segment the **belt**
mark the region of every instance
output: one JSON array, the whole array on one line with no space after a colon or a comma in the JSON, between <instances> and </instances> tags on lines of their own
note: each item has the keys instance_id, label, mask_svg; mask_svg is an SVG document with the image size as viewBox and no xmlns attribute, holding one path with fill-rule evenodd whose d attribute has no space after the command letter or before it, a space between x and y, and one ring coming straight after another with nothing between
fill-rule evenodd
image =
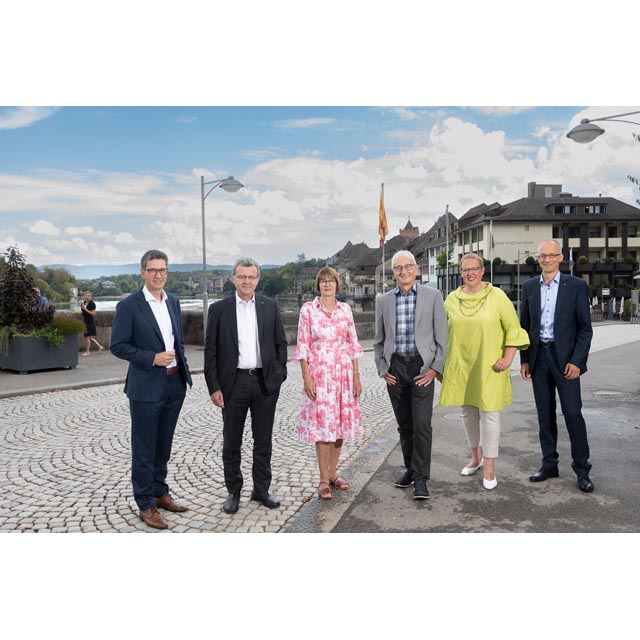
<instances>
[{"instance_id":1,"label":"belt","mask_svg":"<svg viewBox=\"0 0 640 640\"><path fill-rule=\"evenodd\" d=\"M547 348L554 347L555 343L556 342L551 341L547 342L540 341L539 343L539 347L542 348Z\"/></svg>"},{"instance_id":2,"label":"belt","mask_svg":"<svg viewBox=\"0 0 640 640\"><path fill-rule=\"evenodd\" d=\"M262 368L254 368L244 369L238 368L237 371L238 373L247 374L253 376L258 375L261 371L262 373Z\"/></svg>"},{"instance_id":3,"label":"belt","mask_svg":"<svg viewBox=\"0 0 640 640\"><path fill-rule=\"evenodd\" d=\"M420 355L411 356L407 356L401 355L394 353L392 357L392 359L401 360L399 361L406 362L413 362L422 361L422 359Z\"/></svg>"},{"instance_id":4,"label":"belt","mask_svg":"<svg viewBox=\"0 0 640 640\"><path fill-rule=\"evenodd\" d=\"M167 367L166 370L166 375L169 376L174 374L178 372L180 368L179 366L174 366L176 367Z\"/></svg>"}]
</instances>

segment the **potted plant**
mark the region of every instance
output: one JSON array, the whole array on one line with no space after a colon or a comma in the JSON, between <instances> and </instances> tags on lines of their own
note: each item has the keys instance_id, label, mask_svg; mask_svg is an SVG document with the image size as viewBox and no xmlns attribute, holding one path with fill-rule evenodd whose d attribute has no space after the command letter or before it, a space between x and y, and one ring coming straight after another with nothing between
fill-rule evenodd
<instances>
[{"instance_id":1,"label":"potted plant","mask_svg":"<svg viewBox=\"0 0 640 640\"><path fill-rule=\"evenodd\" d=\"M4 262L0 264L0 368L26 373L33 371L66 367L75 368L78 362L77 334L84 332L84 324L78 320L62 316L55 316L55 307L40 303L35 294L35 282L26 269L26 259L15 246L8 248Z\"/></svg>"}]
</instances>

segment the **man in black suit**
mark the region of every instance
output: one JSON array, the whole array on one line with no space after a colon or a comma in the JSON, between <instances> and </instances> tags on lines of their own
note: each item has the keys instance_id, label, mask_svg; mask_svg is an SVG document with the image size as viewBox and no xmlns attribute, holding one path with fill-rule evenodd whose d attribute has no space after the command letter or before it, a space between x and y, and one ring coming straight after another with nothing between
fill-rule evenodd
<instances>
[{"instance_id":1,"label":"man in black suit","mask_svg":"<svg viewBox=\"0 0 640 640\"><path fill-rule=\"evenodd\" d=\"M260 267L253 259L243 258L236 261L231 278L236 290L234 295L213 304L209 310L205 343L205 377L212 402L223 411L223 459L225 482L229 495L223 506L225 512L231 514L238 511L243 479L241 468L241 449L245 419L250 408L253 439L253 489L251 498L272 509L280 506L280 502L270 495L271 472L272 433L275 410L281 385L286 378L287 344L282 317L274 300L255 293L260 274Z\"/></svg>"},{"instance_id":2,"label":"man in black suit","mask_svg":"<svg viewBox=\"0 0 640 640\"><path fill-rule=\"evenodd\" d=\"M587 371L587 359L593 333L591 323L587 284L581 279L559 273L559 265L563 258L562 248L556 240L548 239L539 244L538 257L542 272L541 276L529 279L524 283L520 324L530 335L530 348L521 351L521 377L532 382L539 423L539 434L542 452L542 468L529 478L533 482L539 482L559 476L557 445L556 388L558 393L571 444L572 467L578 478L578 488L584 492L591 492L595 489L589 477L589 449L585 422L581 410L580 376Z\"/></svg>"},{"instance_id":3,"label":"man in black suit","mask_svg":"<svg viewBox=\"0 0 640 640\"><path fill-rule=\"evenodd\" d=\"M135 500L140 510L140 517L149 527L167 529L167 524L157 511L157 507L173 512L186 512L187 507L176 504L170 495L166 479L174 432L186 392L186 384L193 385L184 351L180 304L177 297L164 291L167 278L168 256L161 251L151 250L142 255L140 272L145 284L143 288L118 303L113 321L110 348L114 355L130 362L124 390L129 399L131 417L132 479Z\"/></svg>"}]
</instances>

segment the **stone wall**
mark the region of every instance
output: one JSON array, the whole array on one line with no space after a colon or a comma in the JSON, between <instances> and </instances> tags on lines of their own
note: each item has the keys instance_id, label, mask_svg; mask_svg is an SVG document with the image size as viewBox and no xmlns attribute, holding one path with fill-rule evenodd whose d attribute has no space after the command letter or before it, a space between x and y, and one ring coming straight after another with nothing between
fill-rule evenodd
<instances>
[{"instance_id":1,"label":"stone wall","mask_svg":"<svg viewBox=\"0 0 640 640\"><path fill-rule=\"evenodd\" d=\"M182 315L183 323L183 331L186 344L195 345L202 345L204 340L203 321L202 311L183 311ZM373 339L375 328L375 315L374 311L361 312L355 311L354 316L358 338L362 340ZM115 311L98 311L95 316L98 342L108 349L111 337L111 327ZM283 316L287 340L289 345L295 345L297 340L297 329L299 314L295 312L285 312ZM78 340L78 350L84 350L85 344L85 337L79 333ZM82 313L70 313L72 317L82 320ZM95 345L91 348L95 349Z\"/></svg>"}]
</instances>

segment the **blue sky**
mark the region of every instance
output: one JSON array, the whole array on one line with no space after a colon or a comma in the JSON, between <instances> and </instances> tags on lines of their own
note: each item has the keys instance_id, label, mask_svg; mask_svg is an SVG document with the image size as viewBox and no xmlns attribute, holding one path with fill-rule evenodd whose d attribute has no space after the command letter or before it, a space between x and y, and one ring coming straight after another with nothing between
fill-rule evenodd
<instances>
[{"instance_id":1,"label":"blue sky","mask_svg":"<svg viewBox=\"0 0 640 640\"><path fill-rule=\"evenodd\" d=\"M246 186L234 195L217 189L206 199L208 263L227 263L240 255L249 255L265 263L285 263L303 252L309 257L327 257L350 240L376 246L379 185L384 181L387 213L392 236L410 219L425 232L447 207L458 217L481 202L508 202L525 195L528 181L560 183L575 195L609 195L634 205L636 193L625 176L636 171L638 151L630 125L607 123L606 134L587 146L569 141L564 134L583 117L594 117L638 109L633 107L326 107L138 107L6 107L0 108L0 246L17 243L32 263L92 264L134 262L150 246L167 250L173 262L197 262L201 255L200 174L212 181L232 174Z\"/></svg>"}]
</instances>

